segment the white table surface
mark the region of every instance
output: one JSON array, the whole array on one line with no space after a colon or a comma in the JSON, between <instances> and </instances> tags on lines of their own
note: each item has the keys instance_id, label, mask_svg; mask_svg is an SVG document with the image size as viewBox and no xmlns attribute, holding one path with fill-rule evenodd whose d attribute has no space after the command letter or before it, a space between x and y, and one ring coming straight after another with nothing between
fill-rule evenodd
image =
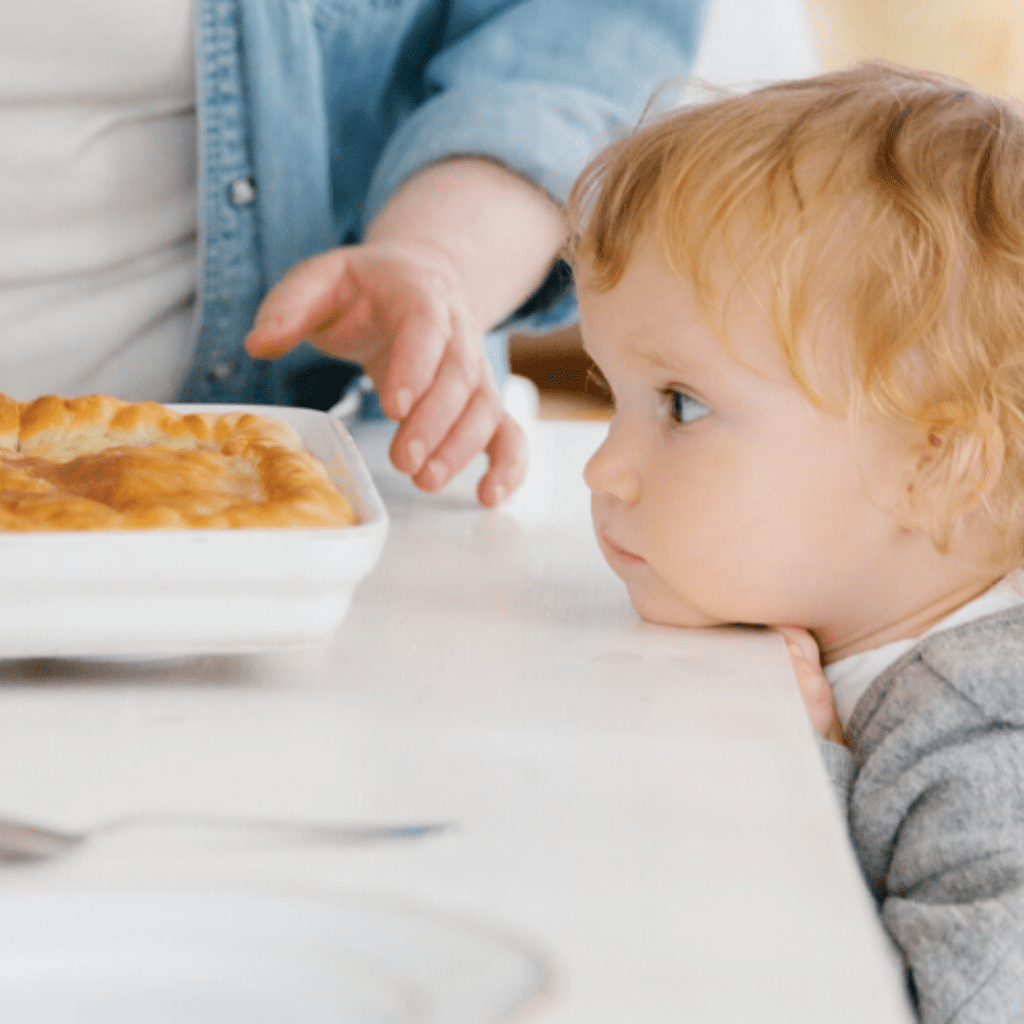
<instances>
[{"instance_id":1,"label":"white table surface","mask_svg":"<svg viewBox=\"0 0 1024 1024\"><path fill-rule=\"evenodd\" d=\"M525 487L500 510L482 511L472 499L476 465L437 497L421 495L387 464L388 425L362 425L354 432L393 518L379 568L359 588L349 615L332 641L312 651L141 664L0 662L0 812L74 827L132 811L179 810L343 820L452 821L451 831L414 842L343 849L191 842L143 832L102 838L61 862L0 870L0 895L23 887L118 881L199 880L338 894L375 893L498 925L543 951L553 969L553 986L527 1017L541 1024L700 1022L893 1022L909 1020L897 971L850 851L779 640L755 631L682 631L640 623L593 541L581 468L602 437L603 424L542 422L531 425L532 468Z\"/></svg>"}]
</instances>

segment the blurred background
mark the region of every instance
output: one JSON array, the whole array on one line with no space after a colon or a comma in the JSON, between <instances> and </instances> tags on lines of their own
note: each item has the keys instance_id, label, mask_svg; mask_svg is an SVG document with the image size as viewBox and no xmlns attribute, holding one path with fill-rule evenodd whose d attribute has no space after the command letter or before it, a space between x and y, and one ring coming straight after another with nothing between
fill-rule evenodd
<instances>
[{"instance_id":1,"label":"blurred background","mask_svg":"<svg viewBox=\"0 0 1024 1024\"><path fill-rule=\"evenodd\" d=\"M947 73L1004 96L1024 99L1024 0L712 0L705 35L694 73L714 83L743 89L772 80L797 77L847 66L871 58ZM589 360L584 356L575 327L542 335L514 335L509 339L513 373L535 384L541 418L605 419L611 413L605 398L588 379Z\"/></svg>"}]
</instances>

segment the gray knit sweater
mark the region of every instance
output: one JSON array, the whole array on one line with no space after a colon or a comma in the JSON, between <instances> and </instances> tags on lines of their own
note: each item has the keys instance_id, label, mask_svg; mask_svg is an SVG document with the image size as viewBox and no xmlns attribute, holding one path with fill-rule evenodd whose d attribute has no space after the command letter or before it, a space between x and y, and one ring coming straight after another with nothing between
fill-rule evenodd
<instances>
[{"instance_id":1,"label":"gray knit sweater","mask_svg":"<svg viewBox=\"0 0 1024 1024\"><path fill-rule=\"evenodd\" d=\"M826 762L849 822L850 835L867 881L878 901L882 920L905 957L911 989L923 1024L1001 1024L1024 1021L1024 604L926 637L878 677L858 702L848 726L845 747L820 741Z\"/></svg>"}]
</instances>

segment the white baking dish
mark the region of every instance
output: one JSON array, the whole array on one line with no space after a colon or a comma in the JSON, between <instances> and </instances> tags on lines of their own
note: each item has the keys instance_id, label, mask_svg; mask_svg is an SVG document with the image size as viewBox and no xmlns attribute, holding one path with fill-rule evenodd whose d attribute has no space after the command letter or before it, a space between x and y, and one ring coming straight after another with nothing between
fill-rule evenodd
<instances>
[{"instance_id":1,"label":"white baking dish","mask_svg":"<svg viewBox=\"0 0 1024 1024\"><path fill-rule=\"evenodd\" d=\"M289 530L108 531L0 533L0 657L151 657L274 649L309 644L330 635L344 619L357 584L368 575L379 558L388 529L387 512L351 436L340 421L321 412L296 408L214 405L174 405L176 412L250 411L283 419L297 429L309 450L324 463L333 482L352 503L360 523L343 529Z\"/></svg>"}]
</instances>

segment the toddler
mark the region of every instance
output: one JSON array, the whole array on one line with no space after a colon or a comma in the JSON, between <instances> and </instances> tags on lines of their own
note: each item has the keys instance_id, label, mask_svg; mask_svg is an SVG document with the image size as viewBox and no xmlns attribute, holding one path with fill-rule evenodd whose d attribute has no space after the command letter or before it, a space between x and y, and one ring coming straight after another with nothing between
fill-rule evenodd
<instances>
[{"instance_id":1,"label":"toddler","mask_svg":"<svg viewBox=\"0 0 1024 1024\"><path fill-rule=\"evenodd\" d=\"M924 1024L1024 1021L1024 424L1024 112L953 80L873 64L686 107L646 124L602 153L580 177L569 203L583 340L616 402L609 434L585 470L600 547L644 619L687 627L737 623L770 625L783 633L864 873L886 926L905 957L911 994Z\"/></svg>"}]
</instances>

